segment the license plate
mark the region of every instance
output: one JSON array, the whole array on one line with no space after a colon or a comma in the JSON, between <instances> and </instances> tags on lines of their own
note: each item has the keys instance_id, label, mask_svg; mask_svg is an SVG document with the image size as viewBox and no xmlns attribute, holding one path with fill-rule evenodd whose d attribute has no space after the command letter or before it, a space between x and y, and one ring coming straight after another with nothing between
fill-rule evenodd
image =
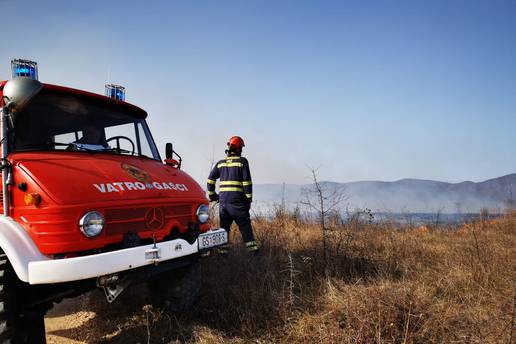
<instances>
[{"instance_id":1,"label":"license plate","mask_svg":"<svg viewBox=\"0 0 516 344\"><path fill-rule=\"evenodd\" d=\"M227 232L225 230L221 231L212 233L211 232L200 234L198 238L198 245L199 249L206 249L222 245L227 243L228 241Z\"/></svg>"}]
</instances>

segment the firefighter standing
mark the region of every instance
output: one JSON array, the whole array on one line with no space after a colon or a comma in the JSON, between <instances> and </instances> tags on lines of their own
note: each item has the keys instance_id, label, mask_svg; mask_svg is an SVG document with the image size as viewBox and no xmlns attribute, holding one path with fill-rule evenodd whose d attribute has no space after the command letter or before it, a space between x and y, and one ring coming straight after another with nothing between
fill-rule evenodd
<instances>
[{"instance_id":1,"label":"firefighter standing","mask_svg":"<svg viewBox=\"0 0 516 344\"><path fill-rule=\"evenodd\" d=\"M252 200L252 183L248 160L241 156L243 146L245 146L242 138L238 136L234 136L229 139L228 143L227 155L225 159L219 161L213 168L209 175L207 183L207 188L210 201L219 201L219 206L220 226L229 233L233 220L238 226L247 250L250 253L258 254L258 247L253 235L250 217L250 208ZM227 244L219 248L219 253L226 254L229 248ZM216 180L220 178L219 196L215 190Z\"/></svg>"}]
</instances>

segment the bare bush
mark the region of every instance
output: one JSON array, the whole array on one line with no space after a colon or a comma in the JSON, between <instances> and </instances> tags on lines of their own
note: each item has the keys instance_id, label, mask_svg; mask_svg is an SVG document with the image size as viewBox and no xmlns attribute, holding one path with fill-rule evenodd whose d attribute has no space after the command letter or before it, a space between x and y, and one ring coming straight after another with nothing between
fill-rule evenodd
<instances>
[{"instance_id":1,"label":"bare bush","mask_svg":"<svg viewBox=\"0 0 516 344\"><path fill-rule=\"evenodd\" d=\"M342 187L340 186L331 188L329 183L320 182L318 179L318 171L314 168L310 168L310 171L313 184L303 190L304 201L300 202L304 205L308 207L309 211L313 211L317 214L317 218L320 228L322 240L322 248L324 260L324 270L327 277L329 276L330 264L330 254L328 234L330 230L329 223L331 218L340 217L340 206L346 198Z\"/></svg>"}]
</instances>

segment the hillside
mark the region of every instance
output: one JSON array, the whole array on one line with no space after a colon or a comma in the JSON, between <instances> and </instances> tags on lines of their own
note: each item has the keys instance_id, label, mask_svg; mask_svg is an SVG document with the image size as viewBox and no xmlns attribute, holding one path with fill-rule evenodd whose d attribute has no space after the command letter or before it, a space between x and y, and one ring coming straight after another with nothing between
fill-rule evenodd
<instances>
[{"instance_id":1,"label":"hillside","mask_svg":"<svg viewBox=\"0 0 516 344\"><path fill-rule=\"evenodd\" d=\"M437 212L456 213L477 212L481 209L501 210L506 208L511 199L514 204L516 197L516 173L476 183L469 181L458 183L449 183L429 180L409 179L402 179L394 182L366 181L343 183L325 182L329 189L341 189L347 196L347 206L352 209L363 208L369 208L374 211L389 212L427 212L432 213ZM302 191L307 185L283 184L257 184L254 191L256 203L256 209L266 210L271 208L278 200L285 199L287 206L296 206L303 198Z\"/></svg>"}]
</instances>

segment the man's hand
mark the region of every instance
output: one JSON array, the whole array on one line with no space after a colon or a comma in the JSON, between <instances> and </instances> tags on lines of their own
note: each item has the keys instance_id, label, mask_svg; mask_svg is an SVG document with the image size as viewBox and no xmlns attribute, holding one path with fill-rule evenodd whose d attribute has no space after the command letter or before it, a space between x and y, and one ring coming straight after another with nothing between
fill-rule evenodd
<instances>
[{"instance_id":1,"label":"man's hand","mask_svg":"<svg viewBox=\"0 0 516 344\"><path fill-rule=\"evenodd\" d=\"M219 195L217 193L213 193L215 194L209 195L209 198L212 203L213 202L218 202L219 200Z\"/></svg>"}]
</instances>

